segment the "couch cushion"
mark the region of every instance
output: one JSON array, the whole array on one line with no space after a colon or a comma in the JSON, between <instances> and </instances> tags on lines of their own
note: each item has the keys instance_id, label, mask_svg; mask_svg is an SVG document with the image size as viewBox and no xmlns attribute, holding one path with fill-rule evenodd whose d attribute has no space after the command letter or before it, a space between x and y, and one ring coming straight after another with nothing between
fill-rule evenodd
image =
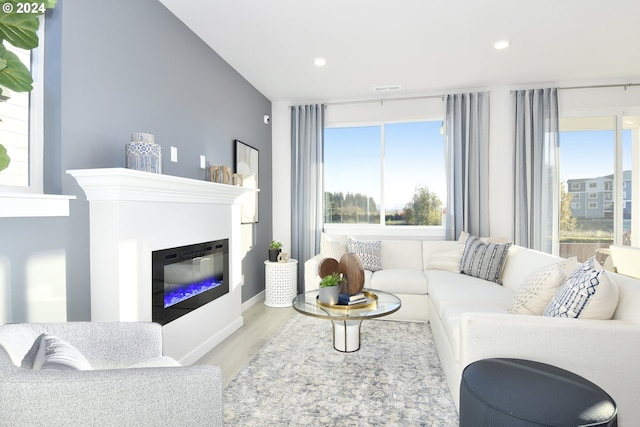
<instances>
[{"instance_id":1,"label":"couch cushion","mask_svg":"<svg viewBox=\"0 0 640 427\"><path fill-rule=\"evenodd\" d=\"M429 297L436 313L430 313L431 316L436 315L441 317L444 307L451 305L469 305L496 304L503 307L505 312L511 303L514 293L510 290L505 288L494 282L485 281L481 279L466 275L437 270L430 270L426 272L429 284Z\"/></svg>"},{"instance_id":2,"label":"couch cushion","mask_svg":"<svg viewBox=\"0 0 640 427\"><path fill-rule=\"evenodd\" d=\"M347 249L346 244L343 239L342 241L335 239L328 235L323 232L321 236L320 253L323 258L332 258L340 262L341 256L347 253Z\"/></svg>"},{"instance_id":3,"label":"couch cushion","mask_svg":"<svg viewBox=\"0 0 640 427\"><path fill-rule=\"evenodd\" d=\"M491 281L501 284L501 279L502 271L511 243L497 244L484 242L479 238L475 236L470 236L466 241L463 255L461 263L461 272L465 274Z\"/></svg>"},{"instance_id":4,"label":"couch cushion","mask_svg":"<svg viewBox=\"0 0 640 427\"><path fill-rule=\"evenodd\" d=\"M423 264L425 270L442 270L460 273L461 261L465 246L464 243L460 243L459 241L423 241Z\"/></svg>"},{"instance_id":5,"label":"couch cushion","mask_svg":"<svg viewBox=\"0 0 640 427\"><path fill-rule=\"evenodd\" d=\"M605 272L593 257L583 263L565 282L555 295L544 311L544 316L607 320L612 318L618 302L618 293L616 285L610 280Z\"/></svg>"},{"instance_id":6,"label":"couch cushion","mask_svg":"<svg viewBox=\"0 0 640 427\"><path fill-rule=\"evenodd\" d=\"M542 315L546 307L561 286L569 276L580 264L573 258L551 264L536 270L527 277L517 291L508 312L513 314Z\"/></svg>"},{"instance_id":7,"label":"couch cushion","mask_svg":"<svg viewBox=\"0 0 640 427\"><path fill-rule=\"evenodd\" d=\"M412 269L423 270L423 265L422 242L415 240L382 240L381 245L381 261L383 269Z\"/></svg>"},{"instance_id":8,"label":"couch cushion","mask_svg":"<svg viewBox=\"0 0 640 427\"><path fill-rule=\"evenodd\" d=\"M92 368L90 364L86 359L77 349L67 342L53 335L43 333L34 341L33 345L22 360L21 367L26 369L43 370L51 369L60 370L91 370Z\"/></svg>"},{"instance_id":9,"label":"couch cushion","mask_svg":"<svg viewBox=\"0 0 640 427\"><path fill-rule=\"evenodd\" d=\"M533 271L556 262L563 260L563 258L549 254L515 245L512 245L509 249L502 276L502 285L515 291L520 287L523 282Z\"/></svg>"},{"instance_id":10,"label":"couch cushion","mask_svg":"<svg viewBox=\"0 0 640 427\"><path fill-rule=\"evenodd\" d=\"M364 269L375 272L382 269L381 260L381 241L362 241L354 239L353 237L347 236L346 241L347 249L349 253L354 253L359 256L362 261Z\"/></svg>"},{"instance_id":11,"label":"couch cushion","mask_svg":"<svg viewBox=\"0 0 640 427\"><path fill-rule=\"evenodd\" d=\"M471 312L480 313L506 313L507 310L504 301L495 303L487 302L480 304L459 304L447 305L443 307L441 321L456 361L460 362L460 319L462 314Z\"/></svg>"},{"instance_id":12,"label":"couch cushion","mask_svg":"<svg viewBox=\"0 0 640 427\"><path fill-rule=\"evenodd\" d=\"M422 270L406 269L386 269L375 272L370 279L370 287L374 289L379 289L387 292L405 294L428 294L428 282L427 277Z\"/></svg>"}]
</instances>

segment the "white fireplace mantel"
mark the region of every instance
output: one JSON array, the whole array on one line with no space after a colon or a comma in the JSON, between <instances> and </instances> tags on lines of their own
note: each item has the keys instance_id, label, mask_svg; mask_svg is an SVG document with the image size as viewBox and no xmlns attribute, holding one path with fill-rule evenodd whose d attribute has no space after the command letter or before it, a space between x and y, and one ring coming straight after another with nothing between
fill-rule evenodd
<instances>
[{"instance_id":1,"label":"white fireplace mantel","mask_svg":"<svg viewBox=\"0 0 640 427\"><path fill-rule=\"evenodd\" d=\"M238 197L246 193L252 193L259 190L231 185L140 171L123 168L104 168L102 169L88 169L70 170L66 172L75 178L84 191L89 201L113 201L117 200L195 203L233 204L237 202Z\"/></svg>"},{"instance_id":2,"label":"white fireplace mantel","mask_svg":"<svg viewBox=\"0 0 640 427\"><path fill-rule=\"evenodd\" d=\"M242 325L241 298L242 273L241 268L241 205L243 197L254 197L255 189L120 168L69 170L86 194L90 210L91 317L93 321L152 321L152 251L229 238L229 293L163 326L163 352L185 364L192 364Z\"/></svg>"}]
</instances>

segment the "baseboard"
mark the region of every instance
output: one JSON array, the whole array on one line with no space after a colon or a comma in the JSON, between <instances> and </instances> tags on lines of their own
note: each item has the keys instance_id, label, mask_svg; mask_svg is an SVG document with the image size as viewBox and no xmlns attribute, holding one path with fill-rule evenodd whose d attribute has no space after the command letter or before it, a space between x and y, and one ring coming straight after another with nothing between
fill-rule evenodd
<instances>
[{"instance_id":1,"label":"baseboard","mask_svg":"<svg viewBox=\"0 0 640 427\"><path fill-rule=\"evenodd\" d=\"M225 328L218 333L208 339L182 358L177 361L184 366L191 365L200 359L219 344L232 334L243 326L244 322L242 316L240 316Z\"/></svg>"},{"instance_id":2,"label":"baseboard","mask_svg":"<svg viewBox=\"0 0 640 427\"><path fill-rule=\"evenodd\" d=\"M258 303L263 303L265 299L265 291L262 291L251 298L247 301L243 303L242 302L241 309L243 313L254 305Z\"/></svg>"}]
</instances>

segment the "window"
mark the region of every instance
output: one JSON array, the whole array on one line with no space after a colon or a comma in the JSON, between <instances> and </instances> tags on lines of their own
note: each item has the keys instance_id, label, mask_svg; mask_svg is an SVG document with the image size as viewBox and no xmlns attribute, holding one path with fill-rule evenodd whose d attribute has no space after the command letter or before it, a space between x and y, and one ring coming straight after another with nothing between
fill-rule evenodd
<instances>
[{"instance_id":1,"label":"window","mask_svg":"<svg viewBox=\"0 0 640 427\"><path fill-rule=\"evenodd\" d=\"M560 118L560 179L564 182L575 180L588 181L587 210L582 210L572 203L569 210L562 211L560 227L560 246L559 255L567 257L576 256L582 261L591 256L595 255L598 248L607 247L611 244L630 244L632 217L631 203L627 204L622 201L626 199L626 181L631 188L632 176L632 144L638 144L638 130L640 130L640 117L616 116Z\"/></svg>"},{"instance_id":2,"label":"window","mask_svg":"<svg viewBox=\"0 0 640 427\"><path fill-rule=\"evenodd\" d=\"M580 184L578 183L572 183L571 186L571 190L580 190Z\"/></svg>"},{"instance_id":3,"label":"window","mask_svg":"<svg viewBox=\"0 0 640 427\"><path fill-rule=\"evenodd\" d=\"M441 130L442 122L428 122L388 123L370 126L352 127L331 127L325 129L324 142L324 163L325 223L374 224L393 226L443 226L443 211L446 204L446 184L444 168L444 145Z\"/></svg>"},{"instance_id":4,"label":"window","mask_svg":"<svg viewBox=\"0 0 640 427\"><path fill-rule=\"evenodd\" d=\"M571 205L571 209L580 209L581 205L579 202L572 202Z\"/></svg>"},{"instance_id":5,"label":"window","mask_svg":"<svg viewBox=\"0 0 640 427\"><path fill-rule=\"evenodd\" d=\"M5 47L14 52L31 71L33 79L33 90L28 93L16 93L4 88L1 96L0 107L0 140L5 147L11 160L8 168L0 172L0 191L42 193L43 113L43 92L42 81L44 57L43 41L44 35L44 21L41 16L39 32L40 46L30 51L16 48L5 42Z\"/></svg>"}]
</instances>

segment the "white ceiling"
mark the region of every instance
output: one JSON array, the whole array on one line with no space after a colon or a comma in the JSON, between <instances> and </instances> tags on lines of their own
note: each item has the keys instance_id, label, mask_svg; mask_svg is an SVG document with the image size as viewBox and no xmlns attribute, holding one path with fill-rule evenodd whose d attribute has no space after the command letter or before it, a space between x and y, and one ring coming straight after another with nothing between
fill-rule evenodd
<instances>
[{"instance_id":1,"label":"white ceiling","mask_svg":"<svg viewBox=\"0 0 640 427\"><path fill-rule=\"evenodd\" d=\"M382 0L159 0L271 101L316 101L382 98L372 90L375 86L400 85L403 90L385 95L398 97L469 88L572 82L607 83L640 83L640 0ZM512 46L502 51L495 50L491 43L502 38L510 39ZM312 63L315 57L326 57L327 65L319 69Z\"/></svg>"}]
</instances>

